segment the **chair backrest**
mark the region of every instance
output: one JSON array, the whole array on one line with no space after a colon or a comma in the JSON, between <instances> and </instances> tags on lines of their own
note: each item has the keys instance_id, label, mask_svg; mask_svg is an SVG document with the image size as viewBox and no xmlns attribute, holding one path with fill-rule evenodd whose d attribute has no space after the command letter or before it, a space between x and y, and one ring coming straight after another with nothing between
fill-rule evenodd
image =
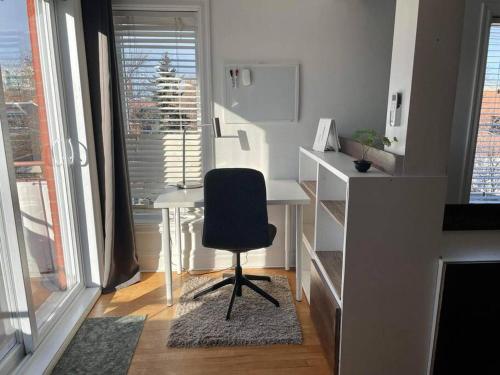
<instances>
[{"instance_id":1,"label":"chair backrest","mask_svg":"<svg viewBox=\"0 0 500 375\"><path fill-rule=\"evenodd\" d=\"M262 248L270 245L267 204L265 180L261 172L252 169L240 168L224 168L220 169L213 169L206 174L204 182L204 201L205 206L203 236L202 242L205 247L230 250L246 250Z\"/></svg>"}]
</instances>

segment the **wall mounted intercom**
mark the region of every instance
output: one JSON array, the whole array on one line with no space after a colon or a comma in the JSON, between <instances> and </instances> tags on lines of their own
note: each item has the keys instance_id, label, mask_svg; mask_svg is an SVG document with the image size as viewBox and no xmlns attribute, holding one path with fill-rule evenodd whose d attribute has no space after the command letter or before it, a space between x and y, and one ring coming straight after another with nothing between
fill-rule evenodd
<instances>
[{"instance_id":1,"label":"wall mounted intercom","mask_svg":"<svg viewBox=\"0 0 500 375\"><path fill-rule=\"evenodd\" d=\"M398 92L391 94L390 110L389 119L389 123L391 127L396 127L401 125L402 93Z\"/></svg>"}]
</instances>

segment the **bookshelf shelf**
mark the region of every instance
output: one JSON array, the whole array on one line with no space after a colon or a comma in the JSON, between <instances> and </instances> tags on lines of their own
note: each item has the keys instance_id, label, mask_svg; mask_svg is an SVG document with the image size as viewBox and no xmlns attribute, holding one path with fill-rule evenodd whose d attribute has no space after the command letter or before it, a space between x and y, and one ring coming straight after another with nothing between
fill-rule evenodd
<instances>
[{"instance_id":1,"label":"bookshelf shelf","mask_svg":"<svg viewBox=\"0 0 500 375\"><path fill-rule=\"evenodd\" d=\"M313 255L314 249L314 226L315 225L307 223L303 225L303 240L309 253Z\"/></svg>"},{"instance_id":2,"label":"bookshelf shelf","mask_svg":"<svg viewBox=\"0 0 500 375\"><path fill-rule=\"evenodd\" d=\"M326 212L342 226L344 226L345 222L345 214L346 202L339 200L321 200L320 203L322 207L326 210Z\"/></svg>"},{"instance_id":3,"label":"bookshelf shelf","mask_svg":"<svg viewBox=\"0 0 500 375\"><path fill-rule=\"evenodd\" d=\"M313 196L311 197L316 197L316 188L317 184L316 181L309 180L307 181L303 181L301 182L301 186L306 189L307 192Z\"/></svg>"},{"instance_id":4,"label":"bookshelf shelf","mask_svg":"<svg viewBox=\"0 0 500 375\"><path fill-rule=\"evenodd\" d=\"M342 282L342 273L343 255L342 251L317 251L316 254L319 261L326 272L326 274L333 285L336 293L340 299L342 298L341 294Z\"/></svg>"}]
</instances>

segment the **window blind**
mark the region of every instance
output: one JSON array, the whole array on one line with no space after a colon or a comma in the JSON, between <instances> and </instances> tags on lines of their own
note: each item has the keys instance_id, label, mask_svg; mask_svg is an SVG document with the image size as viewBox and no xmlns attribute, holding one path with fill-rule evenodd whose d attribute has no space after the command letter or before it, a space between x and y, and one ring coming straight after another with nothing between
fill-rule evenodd
<instances>
[{"instance_id":1,"label":"window blind","mask_svg":"<svg viewBox=\"0 0 500 375\"><path fill-rule=\"evenodd\" d=\"M477 137L472 179L470 201L479 203L496 202L500 203L500 23L492 23L490 30L484 84Z\"/></svg>"},{"instance_id":2,"label":"window blind","mask_svg":"<svg viewBox=\"0 0 500 375\"><path fill-rule=\"evenodd\" d=\"M200 102L197 51L198 50L196 12L148 12L114 11L115 40L119 67L119 72L126 132L126 143L132 196L134 205L149 205L166 186L182 180L182 128L187 127L186 142L186 180L200 180L202 172L202 159L201 128L196 128L200 123Z\"/></svg>"}]
</instances>

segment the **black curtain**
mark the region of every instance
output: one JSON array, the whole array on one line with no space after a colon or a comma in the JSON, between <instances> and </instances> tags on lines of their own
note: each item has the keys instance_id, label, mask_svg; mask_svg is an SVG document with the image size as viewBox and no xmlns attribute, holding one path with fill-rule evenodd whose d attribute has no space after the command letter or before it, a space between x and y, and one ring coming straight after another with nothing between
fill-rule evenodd
<instances>
[{"instance_id":1,"label":"black curtain","mask_svg":"<svg viewBox=\"0 0 500 375\"><path fill-rule=\"evenodd\" d=\"M113 291L118 287L127 285L140 280L139 268L136 253L125 139L125 131L120 98L118 72L113 27L111 0L82 0L82 12L93 125L100 195L104 241L103 268L103 292Z\"/></svg>"}]
</instances>

